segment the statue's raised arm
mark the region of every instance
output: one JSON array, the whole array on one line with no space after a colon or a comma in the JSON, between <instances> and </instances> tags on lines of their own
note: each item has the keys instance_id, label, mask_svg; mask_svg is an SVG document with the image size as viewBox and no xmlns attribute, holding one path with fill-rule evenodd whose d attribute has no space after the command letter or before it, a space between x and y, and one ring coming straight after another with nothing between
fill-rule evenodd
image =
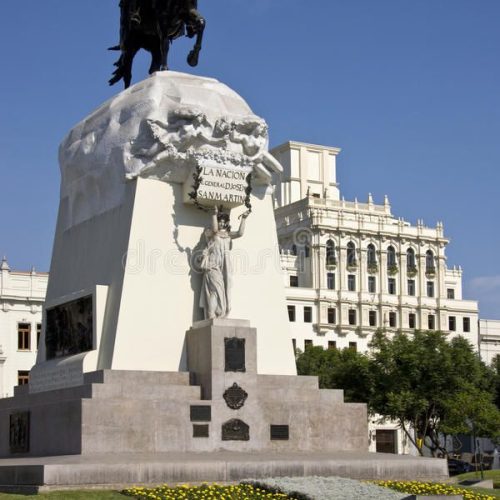
<instances>
[{"instance_id":1,"label":"statue's raised arm","mask_svg":"<svg viewBox=\"0 0 500 500\"><path fill-rule=\"evenodd\" d=\"M122 53L115 63L116 68L109 82L111 86L123 78L126 89L130 86L132 75L132 66L134 57L141 48L151 53L151 63L148 74L167 69L167 62L170 43L178 37L185 35L191 38L196 37L194 46L187 58L188 64L192 66L197 66L202 44L205 22L197 8L197 0L120 0L120 44L109 49L118 50Z\"/></svg>"}]
</instances>

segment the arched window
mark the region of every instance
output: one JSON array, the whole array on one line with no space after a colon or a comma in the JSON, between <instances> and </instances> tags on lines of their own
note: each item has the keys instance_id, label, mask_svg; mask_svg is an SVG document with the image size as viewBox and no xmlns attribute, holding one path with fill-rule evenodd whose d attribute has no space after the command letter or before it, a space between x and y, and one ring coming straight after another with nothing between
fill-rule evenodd
<instances>
[{"instance_id":1,"label":"arched window","mask_svg":"<svg viewBox=\"0 0 500 500\"><path fill-rule=\"evenodd\" d=\"M433 273L435 272L434 255L432 251L428 250L426 253L426 273Z\"/></svg>"},{"instance_id":2,"label":"arched window","mask_svg":"<svg viewBox=\"0 0 500 500\"><path fill-rule=\"evenodd\" d=\"M336 265L335 244L333 240L329 239L326 244L326 265L329 266Z\"/></svg>"},{"instance_id":3,"label":"arched window","mask_svg":"<svg viewBox=\"0 0 500 500\"><path fill-rule=\"evenodd\" d=\"M416 265L415 252L413 248L408 248L407 251L407 268L408 270L412 270L416 268Z\"/></svg>"},{"instance_id":4,"label":"arched window","mask_svg":"<svg viewBox=\"0 0 500 500\"><path fill-rule=\"evenodd\" d=\"M396 254L395 250L393 246L389 246L387 249L387 267L389 268L393 268L397 266L396 258Z\"/></svg>"},{"instance_id":5,"label":"arched window","mask_svg":"<svg viewBox=\"0 0 500 500\"><path fill-rule=\"evenodd\" d=\"M354 243L350 241L347 245L347 266L355 266L357 265L356 258L356 248Z\"/></svg>"},{"instance_id":6,"label":"arched window","mask_svg":"<svg viewBox=\"0 0 500 500\"><path fill-rule=\"evenodd\" d=\"M310 245L309 240L306 236L303 248L304 256L305 258L309 258L310 256Z\"/></svg>"},{"instance_id":7,"label":"arched window","mask_svg":"<svg viewBox=\"0 0 500 500\"><path fill-rule=\"evenodd\" d=\"M297 247L294 243L291 248L291 255L296 256L297 256Z\"/></svg>"},{"instance_id":8,"label":"arched window","mask_svg":"<svg viewBox=\"0 0 500 500\"><path fill-rule=\"evenodd\" d=\"M376 255L376 250L374 245L373 244L369 244L367 248L367 262L368 266L374 266L377 264Z\"/></svg>"}]
</instances>

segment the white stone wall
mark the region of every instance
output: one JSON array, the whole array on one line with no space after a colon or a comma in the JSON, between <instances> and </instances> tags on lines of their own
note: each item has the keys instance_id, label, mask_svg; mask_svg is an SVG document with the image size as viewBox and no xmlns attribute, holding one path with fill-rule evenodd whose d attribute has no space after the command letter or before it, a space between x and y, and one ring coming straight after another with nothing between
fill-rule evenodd
<instances>
[{"instance_id":1,"label":"white stone wall","mask_svg":"<svg viewBox=\"0 0 500 500\"><path fill-rule=\"evenodd\" d=\"M341 149L296 142L287 142L271 152L283 167L283 173L281 177L274 176L276 188L275 194L278 206L289 204L303 199L308 193L312 196L322 197L326 195L331 199L339 199L339 193L336 175L336 158Z\"/></svg>"},{"instance_id":2,"label":"white stone wall","mask_svg":"<svg viewBox=\"0 0 500 500\"><path fill-rule=\"evenodd\" d=\"M479 322L479 350L481 358L486 364L490 364L495 356L500 355L500 320L483 320L482 318Z\"/></svg>"},{"instance_id":3,"label":"white stone wall","mask_svg":"<svg viewBox=\"0 0 500 500\"><path fill-rule=\"evenodd\" d=\"M13 389L18 383L18 371L29 371L35 363L37 354L37 325L42 323L42 307L45 296L48 278L48 273L27 272L11 271L5 259L3 260L0 271L0 397L5 397L13 395ZM27 323L31 325L30 350L18 350L18 323Z\"/></svg>"}]
</instances>

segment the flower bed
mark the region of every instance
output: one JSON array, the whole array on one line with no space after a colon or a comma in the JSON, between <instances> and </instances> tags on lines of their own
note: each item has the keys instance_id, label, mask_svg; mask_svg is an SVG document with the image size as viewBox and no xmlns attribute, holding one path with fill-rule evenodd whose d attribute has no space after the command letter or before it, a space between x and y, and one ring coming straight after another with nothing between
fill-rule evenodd
<instances>
[{"instance_id":1,"label":"flower bed","mask_svg":"<svg viewBox=\"0 0 500 500\"><path fill-rule=\"evenodd\" d=\"M161 500L208 500L212 499L239 500L278 499L283 500L293 498L281 493L272 493L268 491L248 485L237 485L225 486L214 484L204 484L200 486L194 486L184 485L176 487L170 487L167 485L155 488L134 487L121 491L124 495L132 497L136 499Z\"/></svg>"},{"instance_id":2,"label":"flower bed","mask_svg":"<svg viewBox=\"0 0 500 500\"><path fill-rule=\"evenodd\" d=\"M462 495L465 500L495 500L496 497L485 494L479 493L466 489L447 484L437 483L430 483L415 481L376 481L373 483L401 492L416 495L441 495L445 496L458 495Z\"/></svg>"}]
</instances>

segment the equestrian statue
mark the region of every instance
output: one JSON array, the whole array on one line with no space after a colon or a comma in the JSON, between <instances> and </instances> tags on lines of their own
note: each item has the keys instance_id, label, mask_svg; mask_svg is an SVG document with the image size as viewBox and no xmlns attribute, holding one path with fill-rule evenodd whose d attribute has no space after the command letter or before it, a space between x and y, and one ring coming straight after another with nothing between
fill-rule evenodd
<instances>
[{"instance_id":1,"label":"equestrian statue","mask_svg":"<svg viewBox=\"0 0 500 500\"><path fill-rule=\"evenodd\" d=\"M185 35L190 38L196 37L194 46L187 58L188 64L193 67L197 65L202 42L205 25L205 20L197 10L197 0L120 0L121 15L120 28L120 44L109 49L121 51L120 58L113 64L117 67L108 83L112 85L123 79L125 88L129 88L132 77L132 66L134 57L141 48L151 53L151 64L149 70L149 74L162 70L168 70L167 61L170 45L173 40Z\"/></svg>"}]
</instances>

